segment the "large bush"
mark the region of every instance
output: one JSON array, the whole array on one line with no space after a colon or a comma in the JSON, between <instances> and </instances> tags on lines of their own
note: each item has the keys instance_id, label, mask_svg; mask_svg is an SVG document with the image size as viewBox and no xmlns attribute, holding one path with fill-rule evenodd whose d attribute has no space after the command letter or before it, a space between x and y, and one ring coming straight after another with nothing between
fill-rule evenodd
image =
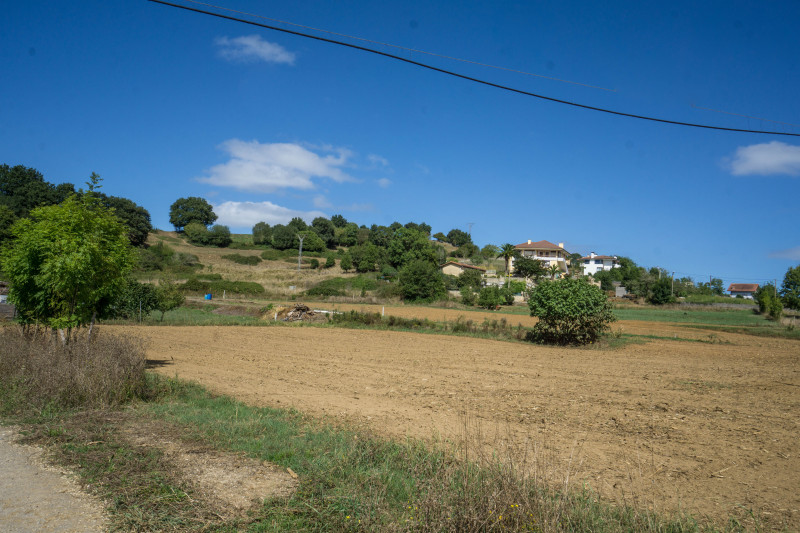
<instances>
[{"instance_id":1,"label":"large bush","mask_svg":"<svg viewBox=\"0 0 800 533\"><path fill-rule=\"evenodd\" d=\"M607 297L600 288L592 285L582 278L567 278L556 281L543 281L530 292L529 303L531 314L539 319L530 335L530 340L542 343L564 345L574 344L579 345L595 342L602 333L609 329L609 324L616 319L612 313L612 307Z\"/></svg>"},{"instance_id":2,"label":"large bush","mask_svg":"<svg viewBox=\"0 0 800 533\"><path fill-rule=\"evenodd\" d=\"M443 298L446 296L445 284L438 268L431 263L425 260L413 260L401 269L399 273L399 283L404 299L411 301L431 301Z\"/></svg>"}]
</instances>

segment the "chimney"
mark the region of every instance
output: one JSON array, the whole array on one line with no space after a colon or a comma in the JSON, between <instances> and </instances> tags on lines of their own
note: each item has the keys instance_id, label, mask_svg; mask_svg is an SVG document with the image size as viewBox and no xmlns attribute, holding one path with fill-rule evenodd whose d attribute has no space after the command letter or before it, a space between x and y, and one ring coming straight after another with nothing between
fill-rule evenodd
<instances>
[{"instance_id":1,"label":"chimney","mask_svg":"<svg viewBox=\"0 0 800 533\"><path fill-rule=\"evenodd\" d=\"M527 242L527 244L532 244L532 241L529 239Z\"/></svg>"},{"instance_id":2,"label":"chimney","mask_svg":"<svg viewBox=\"0 0 800 533\"><path fill-rule=\"evenodd\" d=\"M595 252L591 252L590 255L591 258L594 258L596 256Z\"/></svg>"},{"instance_id":3,"label":"chimney","mask_svg":"<svg viewBox=\"0 0 800 533\"><path fill-rule=\"evenodd\" d=\"M558 243L559 248L563 248L562 249L564 248L564 244L565 243L562 242Z\"/></svg>"}]
</instances>

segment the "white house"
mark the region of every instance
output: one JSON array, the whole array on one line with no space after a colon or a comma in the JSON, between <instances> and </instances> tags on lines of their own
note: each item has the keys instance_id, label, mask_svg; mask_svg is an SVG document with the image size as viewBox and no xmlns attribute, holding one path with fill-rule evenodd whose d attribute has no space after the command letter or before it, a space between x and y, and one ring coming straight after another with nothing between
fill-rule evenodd
<instances>
[{"instance_id":1,"label":"white house","mask_svg":"<svg viewBox=\"0 0 800 533\"><path fill-rule=\"evenodd\" d=\"M520 253L522 257L538 260L540 260L545 268L549 268L554 264L558 266L562 273L566 274L569 272L568 265L568 259L569 253L564 248L564 244L560 243L557 245L545 240L534 242L528 239L527 243L518 244L515 247ZM513 260L512 258L511 267L513 272Z\"/></svg>"},{"instance_id":2,"label":"white house","mask_svg":"<svg viewBox=\"0 0 800 533\"><path fill-rule=\"evenodd\" d=\"M741 296L747 299L754 299L754 293L759 289L759 284L739 283L730 283L728 290L732 297Z\"/></svg>"},{"instance_id":3,"label":"white house","mask_svg":"<svg viewBox=\"0 0 800 533\"><path fill-rule=\"evenodd\" d=\"M615 267L619 266L618 256L598 255L593 252L591 252L589 256L582 257L581 260L583 264L583 275L592 275L600 271L609 270Z\"/></svg>"}]
</instances>

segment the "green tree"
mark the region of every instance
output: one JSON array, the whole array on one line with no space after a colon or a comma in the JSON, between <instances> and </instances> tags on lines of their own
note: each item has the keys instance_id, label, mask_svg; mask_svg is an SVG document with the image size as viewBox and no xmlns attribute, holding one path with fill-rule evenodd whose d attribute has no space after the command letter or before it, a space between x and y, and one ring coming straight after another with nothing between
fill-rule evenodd
<instances>
[{"instance_id":1,"label":"green tree","mask_svg":"<svg viewBox=\"0 0 800 533\"><path fill-rule=\"evenodd\" d=\"M649 302L655 305L662 305L675 302L675 299L672 293L672 279L667 277L662 277L653 285L652 292L648 298Z\"/></svg>"},{"instance_id":2,"label":"green tree","mask_svg":"<svg viewBox=\"0 0 800 533\"><path fill-rule=\"evenodd\" d=\"M87 192L71 196L58 205L36 208L30 214L30 218L17 220L12 229L14 240L0 255L0 263L10 282L9 300L16 305L22 323L41 323L59 331L63 342L68 342L73 329L93 323L96 316L107 308L124 288L128 273L133 269L135 254L128 241L126 228L110 210L101 205L93 192L99 187L100 177L93 173Z\"/></svg>"},{"instance_id":3,"label":"green tree","mask_svg":"<svg viewBox=\"0 0 800 533\"><path fill-rule=\"evenodd\" d=\"M496 286L489 286L481 288L477 298L477 306L483 308L490 310L494 310L496 309L505 302L505 298L500 288Z\"/></svg>"},{"instance_id":4,"label":"green tree","mask_svg":"<svg viewBox=\"0 0 800 533\"><path fill-rule=\"evenodd\" d=\"M174 226L176 231L181 232L186 226L192 222L196 222L207 227L215 222L217 218L213 211L212 207L205 199L197 197L190 197L186 198L180 198L173 203L170 208L170 223Z\"/></svg>"},{"instance_id":5,"label":"green tree","mask_svg":"<svg viewBox=\"0 0 800 533\"><path fill-rule=\"evenodd\" d=\"M543 281L529 293L529 306L531 315L539 318L529 338L537 342L562 345L591 343L596 341L603 332L609 329L610 323L616 320L612 312L612 307L603 291L590 283L584 278L567 278L556 281Z\"/></svg>"},{"instance_id":6,"label":"green tree","mask_svg":"<svg viewBox=\"0 0 800 533\"><path fill-rule=\"evenodd\" d=\"M433 238L441 242L447 242L447 237L444 233L440 232L437 232L437 233L433 235Z\"/></svg>"},{"instance_id":7,"label":"green tree","mask_svg":"<svg viewBox=\"0 0 800 533\"><path fill-rule=\"evenodd\" d=\"M272 229L268 223L262 221L255 224L252 229L253 241L254 245L271 245L272 239Z\"/></svg>"},{"instance_id":8,"label":"green tree","mask_svg":"<svg viewBox=\"0 0 800 533\"><path fill-rule=\"evenodd\" d=\"M780 293L784 306L790 309L796 310L800 310L800 265L789 268L784 277L781 288Z\"/></svg>"},{"instance_id":9,"label":"green tree","mask_svg":"<svg viewBox=\"0 0 800 533\"><path fill-rule=\"evenodd\" d=\"M219 247L228 247L232 242L231 232L227 226L223 225L215 225L208 231L207 240L207 244Z\"/></svg>"},{"instance_id":10,"label":"green tree","mask_svg":"<svg viewBox=\"0 0 800 533\"><path fill-rule=\"evenodd\" d=\"M474 269L465 269L457 278L458 288L469 287L475 290L480 290L483 286L484 277L482 271Z\"/></svg>"},{"instance_id":11,"label":"green tree","mask_svg":"<svg viewBox=\"0 0 800 533\"><path fill-rule=\"evenodd\" d=\"M485 260L496 259L501 249L497 246L492 244L488 244L481 249L481 254Z\"/></svg>"},{"instance_id":12,"label":"green tree","mask_svg":"<svg viewBox=\"0 0 800 533\"><path fill-rule=\"evenodd\" d=\"M350 255L348 254L344 254L341 259L340 262L340 267L345 273L353 268L353 261Z\"/></svg>"},{"instance_id":13,"label":"green tree","mask_svg":"<svg viewBox=\"0 0 800 533\"><path fill-rule=\"evenodd\" d=\"M334 225L337 228L341 228L345 227L348 223L348 221L340 214L336 214L331 217L331 221Z\"/></svg>"},{"instance_id":14,"label":"green tree","mask_svg":"<svg viewBox=\"0 0 800 533\"><path fill-rule=\"evenodd\" d=\"M279 224L273 227L272 238L272 244L275 249L282 250L291 249L296 239L296 233L293 229L283 225Z\"/></svg>"},{"instance_id":15,"label":"green tree","mask_svg":"<svg viewBox=\"0 0 800 533\"><path fill-rule=\"evenodd\" d=\"M321 252L325 250L325 243L313 230L309 229L297 233L294 238L292 246L294 248L299 249L300 243L299 237L303 236L303 250L310 252Z\"/></svg>"},{"instance_id":16,"label":"green tree","mask_svg":"<svg viewBox=\"0 0 800 533\"><path fill-rule=\"evenodd\" d=\"M534 259L527 257L519 257L514 262L514 267L513 276L518 277L529 278L537 282L546 275L547 271L540 260Z\"/></svg>"},{"instance_id":17,"label":"green tree","mask_svg":"<svg viewBox=\"0 0 800 533\"><path fill-rule=\"evenodd\" d=\"M103 318L111 317L116 318L136 319L140 316L147 317L154 308L155 310L156 300L155 287L149 284L143 284L131 278L129 278L114 300L114 302L104 311Z\"/></svg>"},{"instance_id":18,"label":"green tree","mask_svg":"<svg viewBox=\"0 0 800 533\"><path fill-rule=\"evenodd\" d=\"M293 217L287 225L290 229L294 230L295 233L303 231L307 231L309 229L307 224L302 218L298 217Z\"/></svg>"},{"instance_id":19,"label":"green tree","mask_svg":"<svg viewBox=\"0 0 800 533\"><path fill-rule=\"evenodd\" d=\"M387 246L388 258L389 263L394 267L399 268L412 261L420 260L429 261L432 265L436 264L436 252L427 235L417 230L400 227L394 233Z\"/></svg>"},{"instance_id":20,"label":"green tree","mask_svg":"<svg viewBox=\"0 0 800 533\"><path fill-rule=\"evenodd\" d=\"M351 247L348 251L357 272L371 272L379 270L380 266L385 262L385 250L376 246L371 243Z\"/></svg>"},{"instance_id":21,"label":"green tree","mask_svg":"<svg viewBox=\"0 0 800 533\"><path fill-rule=\"evenodd\" d=\"M471 236L467 233L459 229L453 229L448 232L446 237L446 241L455 246L460 247L464 245L472 242Z\"/></svg>"},{"instance_id":22,"label":"green tree","mask_svg":"<svg viewBox=\"0 0 800 533\"><path fill-rule=\"evenodd\" d=\"M446 295L445 285L440 271L434 264L428 261L417 259L409 262L399 270L399 278L398 282L404 299L410 301L432 301L444 298Z\"/></svg>"},{"instance_id":23,"label":"green tree","mask_svg":"<svg viewBox=\"0 0 800 533\"><path fill-rule=\"evenodd\" d=\"M183 229L185 235L191 243L199 245L204 245L208 244L208 230L206 226L199 222L191 221Z\"/></svg>"},{"instance_id":24,"label":"green tree","mask_svg":"<svg viewBox=\"0 0 800 533\"><path fill-rule=\"evenodd\" d=\"M320 238L323 242L326 248L335 248L335 226L332 221L322 217L316 217L312 222L311 228Z\"/></svg>"},{"instance_id":25,"label":"green tree","mask_svg":"<svg viewBox=\"0 0 800 533\"><path fill-rule=\"evenodd\" d=\"M328 269L334 267L336 263L335 264L335 259L333 255L329 255L326 257L326 261L323 268Z\"/></svg>"},{"instance_id":26,"label":"green tree","mask_svg":"<svg viewBox=\"0 0 800 533\"><path fill-rule=\"evenodd\" d=\"M74 192L74 187L71 183L55 186L44 180L42 174L35 169L17 165L13 167L4 164L0 166L0 205L5 205L9 207L17 218L27 217L33 208L51 205L55 205L61 202Z\"/></svg>"},{"instance_id":27,"label":"green tree","mask_svg":"<svg viewBox=\"0 0 800 533\"><path fill-rule=\"evenodd\" d=\"M151 219L149 212L144 208L126 198L96 194L103 205L114 210L114 214L121 220L128 230L128 239L133 246L139 247L143 246L146 242L148 235L152 230Z\"/></svg>"},{"instance_id":28,"label":"green tree","mask_svg":"<svg viewBox=\"0 0 800 533\"><path fill-rule=\"evenodd\" d=\"M554 263L550 265L550 266L547 270L547 271L551 277L551 280L555 280L560 274L561 271L558 265L559 264Z\"/></svg>"},{"instance_id":29,"label":"green tree","mask_svg":"<svg viewBox=\"0 0 800 533\"><path fill-rule=\"evenodd\" d=\"M0 204L0 246L7 240L11 238L11 227L17 218L12 208L4 204Z\"/></svg>"},{"instance_id":30,"label":"green tree","mask_svg":"<svg viewBox=\"0 0 800 533\"><path fill-rule=\"evenodd\" d=\"M155 300L154 309L161 313L160 321L163 321L165 313L181 306L185 303L185 296L181 291L179 285L166 279L161 279L155 291Z\"/></svg>"}]
</instances>

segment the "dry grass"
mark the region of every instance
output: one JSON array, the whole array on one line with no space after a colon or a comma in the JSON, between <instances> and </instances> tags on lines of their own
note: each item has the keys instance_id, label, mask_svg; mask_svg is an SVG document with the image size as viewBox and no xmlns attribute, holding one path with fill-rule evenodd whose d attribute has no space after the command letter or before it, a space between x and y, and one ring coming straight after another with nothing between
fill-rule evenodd
<instances>
[{"instance_id":1,"label":"dry grass","mask_svg":"<svg viewBox=\"0 0 800 533\"><path fill-rule=\"evenodd\" d=\"M42 408L52 405L63 407L97 407L118 405L143 394L145 390L145 351L140 341L96 332L90 341L87 335L78 335L68 344L64 345L49 330L31 329L24 331L21 327L11 326L0 329L0 395L6 409L15 410L31 406Z\"/></svg>"}]
</instances>

